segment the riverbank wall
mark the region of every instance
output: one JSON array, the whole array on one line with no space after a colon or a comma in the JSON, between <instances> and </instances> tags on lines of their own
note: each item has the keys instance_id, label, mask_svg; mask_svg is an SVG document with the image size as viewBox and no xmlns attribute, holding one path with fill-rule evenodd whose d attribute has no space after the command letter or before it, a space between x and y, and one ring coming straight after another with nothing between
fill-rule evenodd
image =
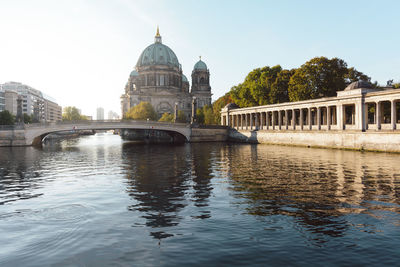
<instances>
[{"instance_id":1,"label":"riverbank wall","mask_svg":"<svg viewBox=\"0 0 400 267\"><path fill-rule=\"evenodd\" d=\"M192 127L191 132L190 142L224 142L228 140L229 132L229 128L225 126L202 126L200 127Z\"/></svg>"},{"instance_id":2,"label":"riverbank wall","mask_svg":"<svg viewBox=\"0 0 400 267\"><path fill-rule=\"evenodd\" d=\"M26 145L25 131L22 129L10 129L6 130L1 130L0 133L0 147L17 146L26 146L27 144Z\"/></svg>"},{"instance_id":3,"label":"riverbank wall","mask_svg":"<svg viewBox=\"0 0 400 267\"><path fill-rule=\"evenodd\" d=\"M298 146L343 149L347 149L367 151L393 152L400 153L400 133L395 133L392 131L367 132L351 131L304 131L300 132L292 131L274 131L262 130L254 131L230 129L228 140L232 142L262 143L269 144Z\"/></svg>"}]
</instances>

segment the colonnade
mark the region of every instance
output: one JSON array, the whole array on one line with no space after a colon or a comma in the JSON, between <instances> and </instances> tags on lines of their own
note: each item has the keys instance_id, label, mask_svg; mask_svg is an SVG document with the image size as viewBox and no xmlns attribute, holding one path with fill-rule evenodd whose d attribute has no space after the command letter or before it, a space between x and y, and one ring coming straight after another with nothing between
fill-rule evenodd
<instances>
[{"instance_id":1,"label":"colonnade","mask_svg":"<svg viewBox=\"0 0 400 267\"><path fill-rule=\"evenodd\" d=\"M221 112L221 124L227 126L240 130L292 130L301 131L324 130L393 130L400 129L400 90L393 89L381 91L365 90L344 91L338 92L338 97L327 98L296 102L278 104L246 108L240 108L234 109L224 108Z\"/></svg>"}]
</instances>

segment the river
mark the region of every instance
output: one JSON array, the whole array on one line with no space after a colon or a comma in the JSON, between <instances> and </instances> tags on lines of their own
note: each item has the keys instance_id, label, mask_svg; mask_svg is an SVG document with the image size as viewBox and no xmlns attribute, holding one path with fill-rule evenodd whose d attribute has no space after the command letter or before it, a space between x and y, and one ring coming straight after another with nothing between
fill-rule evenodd
<instances>
[{"instance_id":1,"label":"river","mask_svg":"<svg viewBox=\"0 0 400 267\"><path fill-rule=\"evenodd\" d=\"M400 155L379 153L264 145L209 143L174 145L147 145L122 141L119 136L104 134L46 144L41 149L32 147L0 148L0 266L266 266L294 265L300 266L399 265L400 259Z\"/></svg>"}]
</instances>

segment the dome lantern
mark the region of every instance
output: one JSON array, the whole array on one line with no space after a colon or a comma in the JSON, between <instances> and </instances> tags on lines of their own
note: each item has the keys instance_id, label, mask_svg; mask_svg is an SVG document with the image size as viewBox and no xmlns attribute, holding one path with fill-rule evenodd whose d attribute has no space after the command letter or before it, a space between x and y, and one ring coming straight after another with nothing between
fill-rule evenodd
<instances>
[{"instance_id":1,"label":"dome lantern","mask_svg":"<svg viewBox=\"0 0 400 267\"><path fill-rule=\"evenodd\" d=\"M194 70L207 70L207 66L204 61L201 60L201 56L199 56L199 60L194 66Z\"/></svg>"},{"instance_id":2,"label":"dome lantern","mask_svg":"<svg viewBox=\"0 0 400 267\"><path fill-rule=\"evenodd\" d=\"M157 31L155 37L155 43L162 43L162 39L160 34L159 31L159 26L157 26Z\"/></svg>"},{"instance_id":3,"label":"dome lantern","mask_svg":"<svg viewBox=\"0 0 400 267\"><path fill-rule=\"evenodd\" d=\"M142 53L139 58L136 65L137 70L142 67L147 66L161 65L165 65L173 67L180 68L180 65L178 59L172 49L162 43L161 36L159 32L159 27L157 27L157 31L155 37L155 42L147 47Z\"/></svg>"}]
</instances>

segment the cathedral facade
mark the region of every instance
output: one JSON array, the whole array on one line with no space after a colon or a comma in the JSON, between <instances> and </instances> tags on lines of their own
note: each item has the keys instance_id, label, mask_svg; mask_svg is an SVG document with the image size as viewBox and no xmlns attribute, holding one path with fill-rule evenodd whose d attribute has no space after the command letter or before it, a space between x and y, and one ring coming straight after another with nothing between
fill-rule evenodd
<instances>
[{"instance_id":1,"label":"cathedral facade","mask_svg":"<svg viewBox=\"0 0 400 267\"><path fill-rule=\"evenodd\" d=\"M172 49L162 43L158 27L154 43L145 48L138 60L134 70L130 74L126 84L124 93L121 97L121 109L123 115L132 107L142 102L149 102L157 113L160 118L164 112L174 114L175 105L184 112L189 122L190 121L192 100L195 99L198 108L211 104L211 89L209 80L210 74L206 64L200 59L194 66L191 77L192 83L191 89L187 77L183 74L182 67Z\"/></svg>"}]
</instances>

